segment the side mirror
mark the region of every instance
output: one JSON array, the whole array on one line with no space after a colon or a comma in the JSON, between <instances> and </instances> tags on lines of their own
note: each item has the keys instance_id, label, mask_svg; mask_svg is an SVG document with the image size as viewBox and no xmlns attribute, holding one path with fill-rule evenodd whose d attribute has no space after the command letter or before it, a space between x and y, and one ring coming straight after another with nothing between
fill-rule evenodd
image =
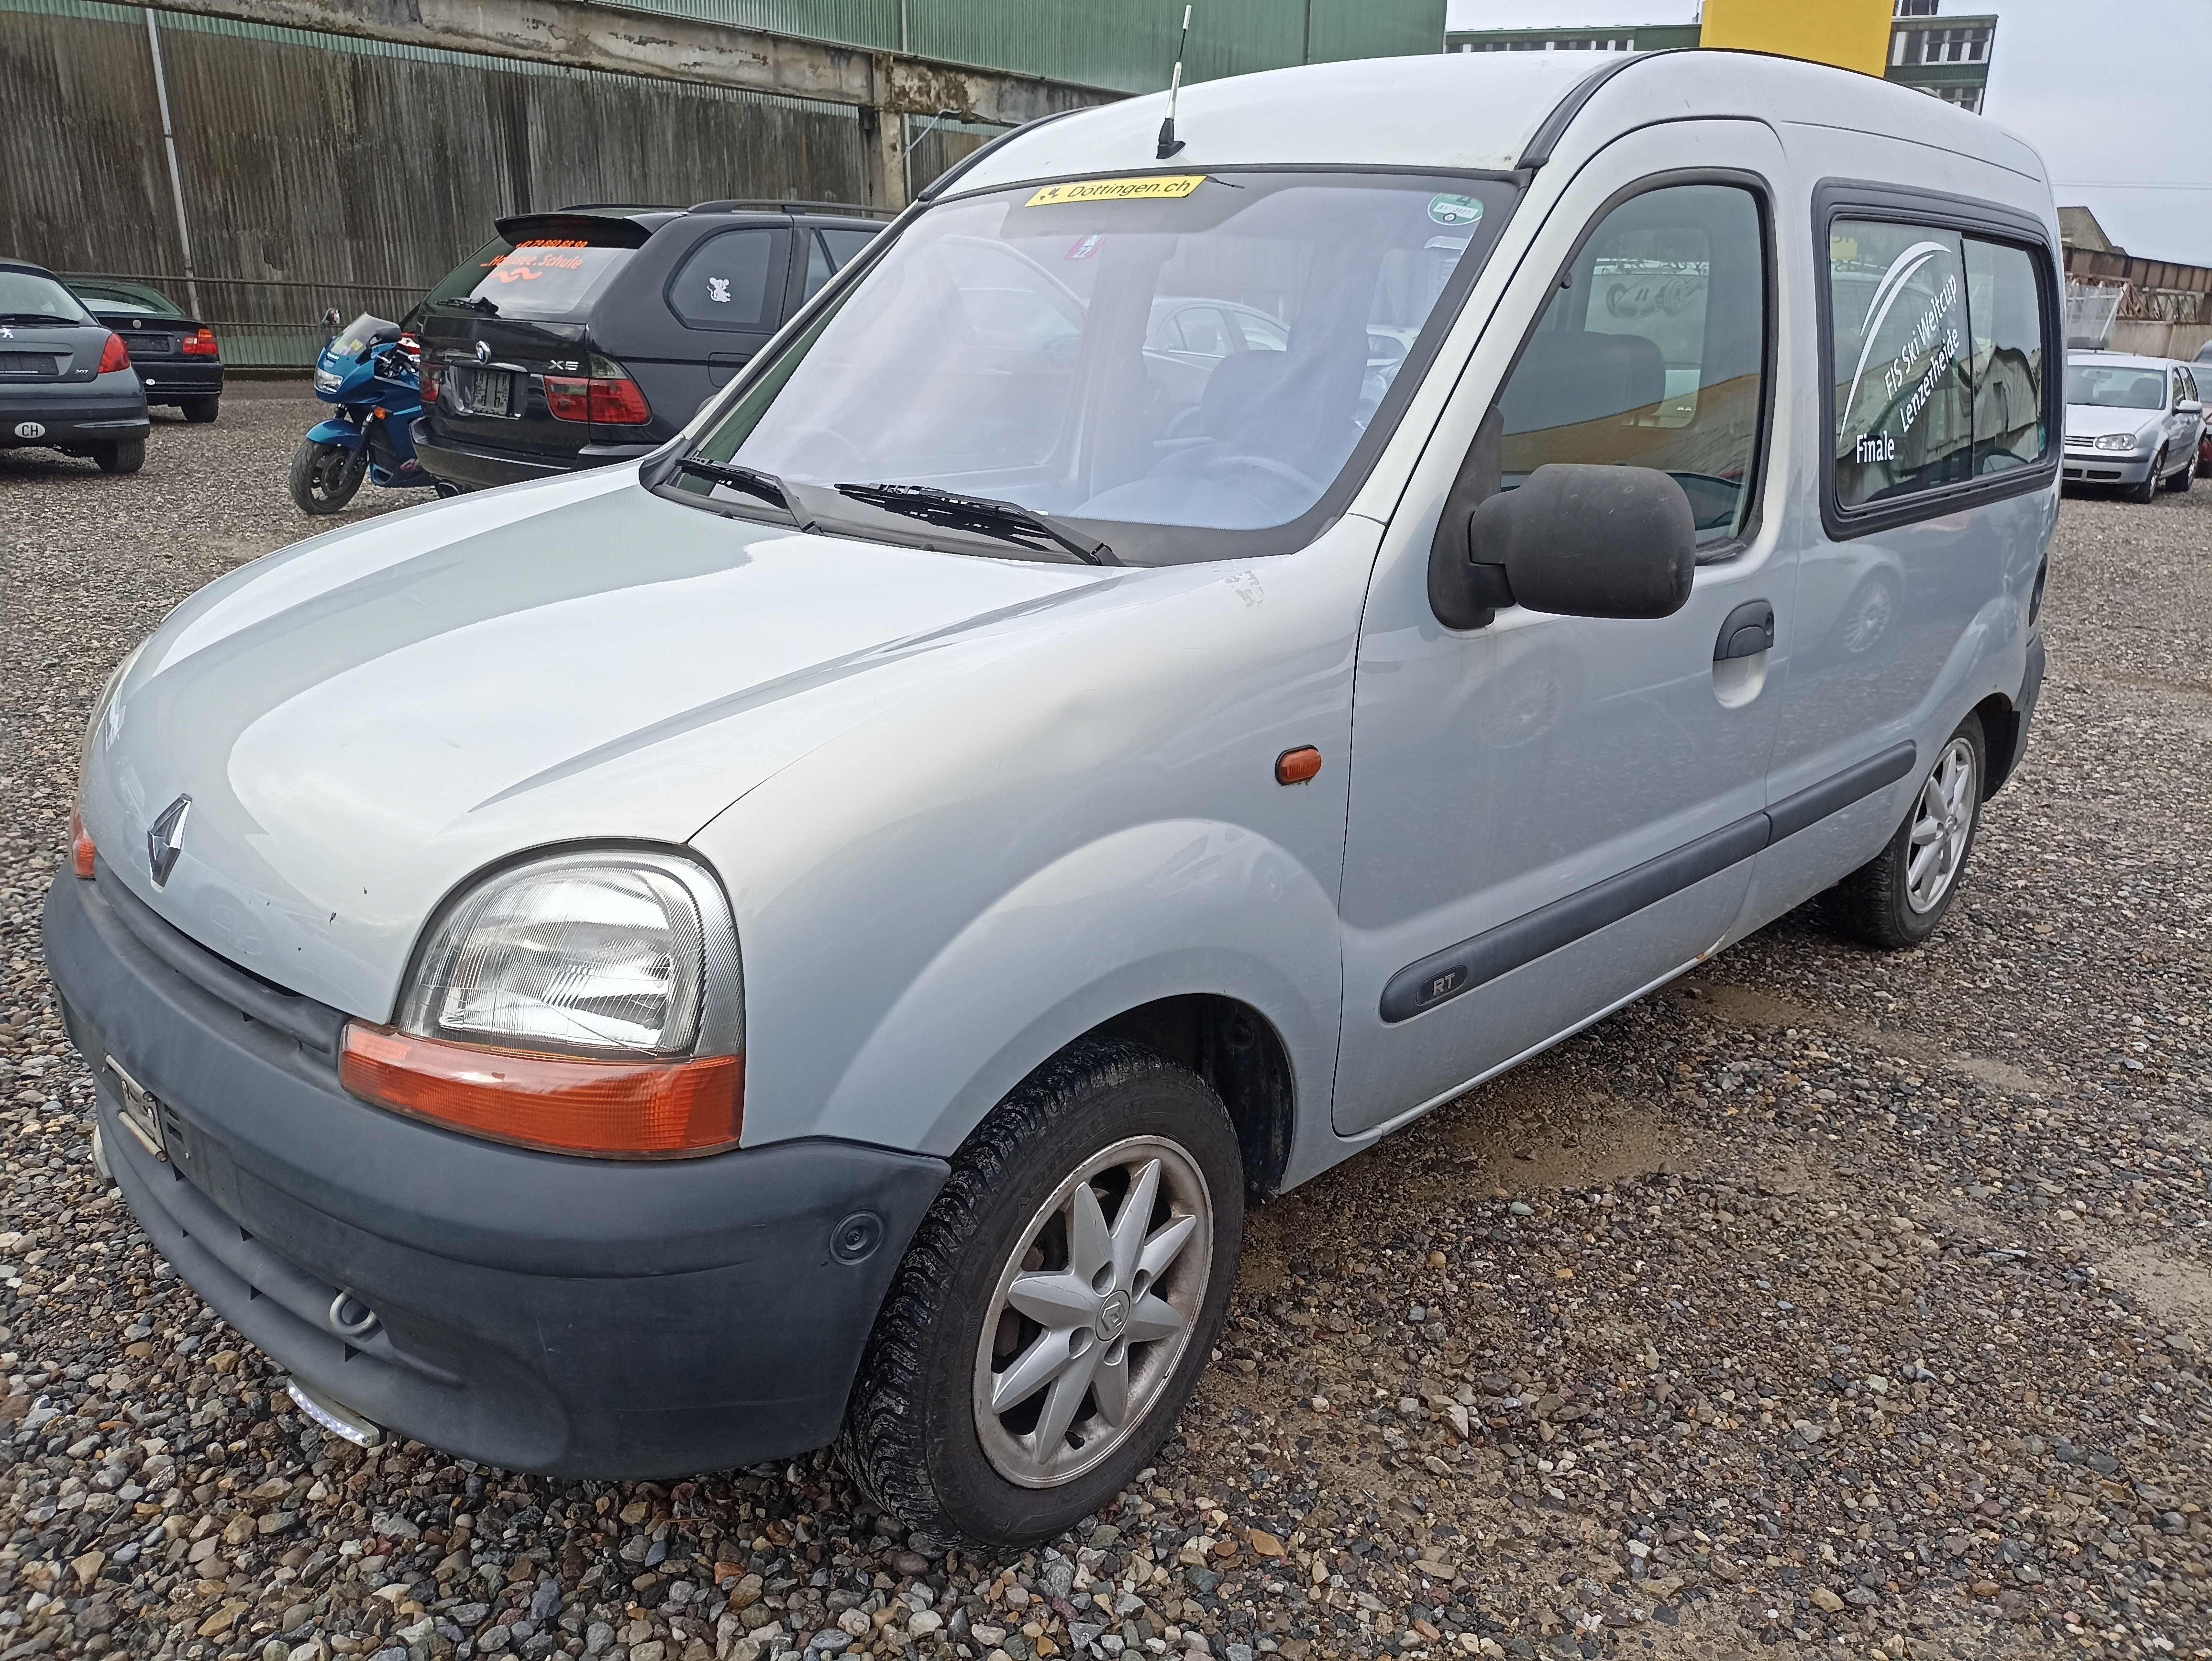
<instances>
[{"instance_id":1,"label":"side mirror","mask_svg":"<svg viewBox=\"0 0 2212 1661\"><path fill-rule=\"evenodd\" d=\"M1456 534L1448 518L1432 551L1429 583L1432 606L1445 626L1462 630L1487 626L1499 606L1515 605L1555 614L1615 618L1657 618L1676 612L1689 599L1696 562L1696 530L1692 509L1681 485L1662 471L1632 466L1552 464L1538 467L1518 489L1491 495L1464 512Z\"/></svg>"},{"instance_id":2,"label":"side mirror","mask_svg":"<svg viewBox=\"0 0 2212 1661\"><path fill-rule=\"evenodd\" d=\"M2184 416L2200 415L2203 411L2203 404L2197 400L2185 400L2176 405L2176 413Z\"/></svg>"}]
</instances>

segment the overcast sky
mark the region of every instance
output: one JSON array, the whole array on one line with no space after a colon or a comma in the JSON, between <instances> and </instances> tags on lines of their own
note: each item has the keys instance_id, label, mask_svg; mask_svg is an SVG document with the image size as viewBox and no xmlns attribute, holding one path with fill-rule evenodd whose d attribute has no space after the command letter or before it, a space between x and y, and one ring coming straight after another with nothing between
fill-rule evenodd
<instances>
[{"instance_id":1,"label":"overcast sky","mask_svg":"<svg viewBox=\"0 0 2212 1661\"><path fill-rule=\"evenodd\" d=\"M1942 0L1943 15L1996 15L1999 20L1984 113L2036 145L2050 169L2059 204L2088 204L2112 239L2138 256L2212 265L2212 142L2204 119L2212 83L2212 3L2206 0ZM1454 27L1547 27L1690 21L1697 15L1694 0L1449 0L1449 22Z\"/></svg>"}]
</instances>

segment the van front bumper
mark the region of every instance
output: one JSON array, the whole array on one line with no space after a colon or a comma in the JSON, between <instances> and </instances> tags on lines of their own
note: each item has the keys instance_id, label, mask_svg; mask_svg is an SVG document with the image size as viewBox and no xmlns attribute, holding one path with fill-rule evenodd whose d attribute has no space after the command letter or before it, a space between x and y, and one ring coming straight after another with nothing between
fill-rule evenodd
<instances>
[{"instance_id":1,"label":"van front bumper","mask_svg":"<svg viewBox=\"0 0 2212 1661\"><path fill-rule=\"evenodd\" d=\"M898 1259L947 1174L942 1160L852 1143L802 1140L691 1160L616 1162L538 1153L447 1132L371 1106L345 1093L313 1033L340 1018L305 999L272 1007L266 989L240 1004L220 995L240 974L163 922L107 875L86 882L64 871L49 891L44 921L46 955L71 1037L96 1075L101 1141L117 1183L150 1241L223 1319L306 1386L386 1429L495 1466L568 1477L664 1478L793 1456L834 1438L864 1342ZM121 1070L155 1099L166 1159L123 1122Z\"/></svg>"}]
</instances>

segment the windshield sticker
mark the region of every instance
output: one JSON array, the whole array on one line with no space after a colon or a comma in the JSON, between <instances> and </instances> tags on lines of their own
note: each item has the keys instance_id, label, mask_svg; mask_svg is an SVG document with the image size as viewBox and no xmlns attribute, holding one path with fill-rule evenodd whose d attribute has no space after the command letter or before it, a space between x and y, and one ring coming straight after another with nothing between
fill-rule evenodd
<instances>
[{"instance_id":1,"label":"windshield sticker","mask_svg":"<svg viewBox=\"0 0 2212 1661\"><path fill-rule=\"evenodd\" d=\"M1077 260L1091 259L1097 254L1104 239L1101 234L1093 234L1079 240L1073 245L1063 257L1066 260Z\"/></svg>"},{"instance_id":2,"label":"windshield sticker","mask_svg":"<svg viewBox=\"0 0 2212 1661\"><path fill-rule=\"evenodd\" d=\"M1483 216L1483 204L1479 198L1464 195L1440 194L1431 198L1427 209L1429 218L1440 224L1455 226L1472 226L1479 222Z\"/></svg>"},{"instance_id":3,"label":"windshield sticker","mask_svg":"<svg viewBox=\"0 0 2212 1661\"><path fill-rule=\"evenodd\" d=\"M1206 179L1205 174L1097 179L1053 185L1039 188L1025 203L1026 207L1071 203L1152 198L1176 198L1188 196Z\"/></svg>"}]
</instances>

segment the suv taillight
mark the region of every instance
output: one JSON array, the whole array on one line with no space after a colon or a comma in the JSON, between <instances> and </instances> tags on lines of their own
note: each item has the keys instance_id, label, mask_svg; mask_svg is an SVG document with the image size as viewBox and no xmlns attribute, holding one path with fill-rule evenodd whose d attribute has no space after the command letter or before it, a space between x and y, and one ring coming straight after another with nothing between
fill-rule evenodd
<instances>
[{"instance_id":1,"label":"suv taillight","mask_svg":"<svg viewBox=\"0 0 2212 1661\"><path fill-rule=\"evenodd\" d=\"M632 426L647 424L653 419L649 404L640 386L619 362L594 352L588 359L589 377L545 375L544 381L550 413L556 419L612 425Z\"/></svg>"},{"instance_id":2,"label":"suv taillight","mask_svg":"<svg viewBox=\"0 0 2212 1661\"><path fill-rule=\"evenodd\" d=\"M441 391L443 369L441 365L425 361L422 363L418 372L419 396L422 405L427 410L437 404Z\"/></svg>"},{"instance_id":3,"label":"suv taillight","mask_svg":"<svg viewBox=\"0 0 2212 1661\"><path fill-rule=\"evenodd\" d=\"M181 336L179 342L179 350L184 356L215 356L219 355L219 345L210 328L201 326L196 332Z\"/></svg>"},{"instance_id":4,"label":"suv taillight","mask_svg":"<svg viewBox=\"0 0 2212 1661\"><path fill-rule=\"evenodd\" d=\"M105 344L97 372L103 374L131 368L131 360L125 340L118 333L110 332Z\"/></svg>"}]
</instances>

